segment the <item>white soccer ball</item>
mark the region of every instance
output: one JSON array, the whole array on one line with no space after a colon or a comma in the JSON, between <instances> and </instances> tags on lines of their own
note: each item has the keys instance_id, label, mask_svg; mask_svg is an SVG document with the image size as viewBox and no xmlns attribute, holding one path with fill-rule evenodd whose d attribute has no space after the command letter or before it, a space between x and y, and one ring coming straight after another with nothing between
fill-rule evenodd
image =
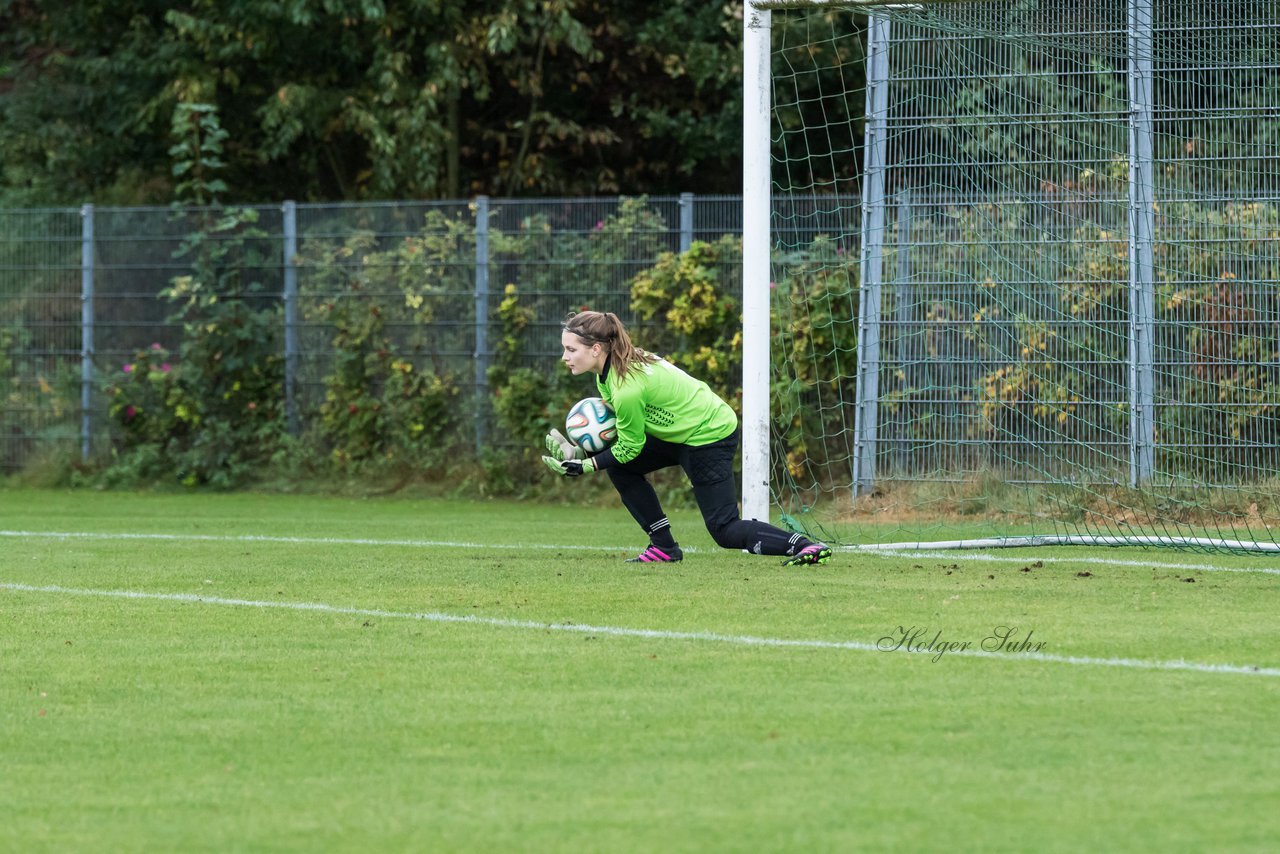
<instances>
[{"instance_id":1,"label":"white soccer ball","mask_svg":"<svg viewBox=\"0 0 1280 854\"><path fill-rule=\"evenodd\" d=\"M616 417L611 407L600 397L589 397L579 401L570 409L566 421L566 436L589 454L600 453L617 439Z\"/></svg>"}]
</instances>

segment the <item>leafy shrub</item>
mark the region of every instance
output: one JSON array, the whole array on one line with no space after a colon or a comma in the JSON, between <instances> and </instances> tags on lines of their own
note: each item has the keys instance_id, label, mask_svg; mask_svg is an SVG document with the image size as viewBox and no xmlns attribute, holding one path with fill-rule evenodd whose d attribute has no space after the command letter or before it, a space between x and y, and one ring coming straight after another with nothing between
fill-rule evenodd
<instances>
[{"instance_id":1,"label":"leafy shrub","mask_svg":"<svg viewBox=\"0 0 1280 854\"><path fill-rule=\"evenodd\" d=\"M242 271L253 267L243 259L244 240L257 235L255 212L230 210L195 234L182 251L197 255L192 275L176 277L163 295L179 307L171 319L183 328L175 375L168 399L174 418L182 425L170 444L173 462L184 485L208 484L220 488L234 487L252 479L256 472L269 461L282 442L285 429L283 405L284 371L281 312L278 305L258 309L251 301L263 291L260 282L242 282Z\"/></svg>"},{"instance_id":2,"label":"leafy shrub","mask_svg":"<svg viewBox=\"0 0 1280 854\"><path fill-rule=\"evenodd\" d=\"M145 445L155 445L163 449L185 429L185 423L174 410L171 401L177 375L169 351L157 342L135 353L132 359L107 375L105 391L108 403L107 414L117 440L117 447L127 451Z\"/></svg>"},{"instance_id":3,"label":"leafy shrub","mask_svg":"<svg viewBox=\"0 0 1280 854\"><path fill-rule=\"evenodd\" d=\"M487 373L491 406L498 435L491 435L482 461L486 474L486 488L493 493L523 493L532 485L546 482L546 472L539 461L544 435L553 427L562 428L564 414L581 393L574 379L558 364L548 370L524 366L523 359L528 340L527 332L536 315L533 308L525 304L515 284L508 284L504 290L504 297L495 311L500 333L495 350L495 358Z\"/></svg>"},{"instance_id":4,"label":"leafy shrub","mask_svg":"<svg viewBox=\"0 0 1280 854\"><path fill-rule=\"evenodd\" d=\"M855 400L859 278L857 260L828 238L820 235L812 244L786 261L785 274L773 292L775 316L771 326L780 331L771 348L773 381L771 391L774 423L781 457L775 467L779 477L802 483L847 478L851 439L849 408Z\"/></svg>"},{"instance_id":5,"label":"leafy shrub","mask_svg":"<svg viewBox=\"0 0 1280 854\"><path fill-rule=\"evenodd\" d=\"M80 381L78 364L63 362L46 352L42 353L35 346L31 325L24 323L24 300L16 299L9 307L16 316L6 319L0 327L0 471L21 466L39 452L40 445L51 439L65 439L79 434L78 422ZM45 455L44 459L56 459L58 455Z\"/></svg>"},{"instance_id":6,"label":"leafy shrub","mask_svg":"<svg viewBox=\"0 0 1280 854\"><path fill-rule=\"evenodd\" d=\"M331 331L333 366L323 380L324 395L315 436L330 459L341 471L375 468L432 468L440 465L457 451L459 384L448 371L430 371L418 367L408 347L389 332L388 323L408 320L429 322L437 306L424 298L412 260L422 252L424 242L410 239L392 251L378 252L373 234L358 231L337 248L329 248L318 279L327 294L326 300L308 308L307 319L325 324Z\"/></svg>"},{"instance_id":7,"label":"leafy shrub","mask_svg":"<svg viewBox=\"0 0 1280 854\"><path fill-rule=\"evenodd\" d=\"M109 380L110 414L119 432L114 466L138 478L174 476L183 484L230 488L251 480L273 456L283 440L283 361L280 305L264 298L262 283L248 278L246 271L267 266L254 252L263 237L254 210L220 207L216 197L226 187L217 176L225 133L219 125L215 107L203 104L180 104L174 115L172 155L179 199L196 205L192 227L174 256L191 264L189 273L174 277L161 296L175 307L168 321L181 327L182 338L175 357L157 345L140 353Z\"/></svg>"},{"instance_id":8,"label":"leafy shrub","mask_svg":"<svg viewBox=\"0 0 1280 854\"><path fill-rule=\"evenodd\" d=\"M741 384L741 309L737 295L741 290L739 275L741 240L727 235L715 243L696 241L683 253L662 252L652 267L636 275L631 282L631 308L641 320L655 323L646 330L645 348L658 353L696 377L705 381L721 396L740 410Z\"/></svg>"}]
</instances>

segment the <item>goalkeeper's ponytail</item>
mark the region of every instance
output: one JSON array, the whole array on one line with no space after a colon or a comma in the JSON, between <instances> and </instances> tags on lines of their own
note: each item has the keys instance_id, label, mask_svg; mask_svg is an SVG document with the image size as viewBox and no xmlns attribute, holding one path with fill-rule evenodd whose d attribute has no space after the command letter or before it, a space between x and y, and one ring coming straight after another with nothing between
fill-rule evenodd
<instances>
[{"instance_id":1,"label":"goalkeeper's ponytail","mask_svg":"<svg viewBox=\"0 0 1280 854\"><path fill-rule=\"evenodd\" d=\"M634 345L624 324L613 312L582 311L577 313L571 313L563 323L563 329L591 344L599 343L608 349L610 370L616 372L619 382L624 381L634 365L658 361L659 357Z\"/></svg>"}]
</instances>

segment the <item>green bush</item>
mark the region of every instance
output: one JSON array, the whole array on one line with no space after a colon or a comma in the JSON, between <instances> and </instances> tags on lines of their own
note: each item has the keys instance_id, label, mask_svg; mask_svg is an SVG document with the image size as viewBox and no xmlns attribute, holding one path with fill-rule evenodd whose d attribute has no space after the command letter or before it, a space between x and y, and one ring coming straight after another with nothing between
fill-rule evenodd
<instances>
[{"instance_id":1,"label":"green bush","mask_svg":"<svg viewBox=\"0 0 1280 854\"><path fill-rule=\"evenodd\" d=\"M79 364L58 359L48 352L41 353L36 346L31 324L26 322L25 299L9 300L15 316L4 320L0 330L0 470L15 468L36 457L44 461L60 458L57 452L47 453L41 446L79 435L78 420L80 392Z\"/></svg>"},{"instance_id":2,"label":"green bush","mask_svg":"<svg viewBox=\"0 0 1280 854\"><path fill-rule=\"evenodd\" d=\"M726 236L713 244L695 240L684 253L662 252L652 267L636 275L631 282L631 308L640 320L649 323L642 346L658 354L707 383L739 411L741 407L741 310L737 294L741 293L740 271L741 242L738 237Z\"/></svg>"},{"instance_id":3,"label":"green bush","mask_svg":"<svg viewBox=\"0 0 1280 854\"><path fill-rule=\"evenodd\" d=\"M552 427L563 429L564 416L574 401L583 396L578 382L559 363L541 369L523 366L529 329L536 316L535 310L525 303L515 284L508 284L504 290L504 297L494 313L500 333L495 349L495 358L487 373L491 409L496 430L490 432L486 451L482 458L486 491L495 494L522 494L539 485L549 485L546 471L538 459L543 453L543 438Z\"/></svg>"},{"instance_id":4,"label":"green bush","mask_svg":"<svg viewBox=\"0 0 1280 854\"><path fill-rule=\"evenodd\" d=\"M170 320L181 325L182 337L167 402L178 425L168 447L177 476L184 485L206 484L220 488L234 487L252 480L279 448L285 433L283 398L284 368L280 306L256 307L253 301L263 292L260 283L242 281L242 270L255 267L243 260L244 241L257 235L253 211L228 211L192 238L185 251L198 254L192 275L176 277L164 295L179 307Z\"/></svg>"},{"instance_id":5,"label":"green bush","mask_svg":"<svg viewBox=\"0 0 1280 854\"><path fill-rule=\"evenodd\" d=\"M320 450L340 472L374 472L382 470L427 470L441 466L459 450L457 403L461 394L457 379L449 371L424 369L414 362L424 349L425 330L440 307L423 294L434 285L422 285L419 255L430 248L429 238L411 238L390 251L378 251L373 233L356 232L335 248L314 244L307 263L317 268L316 283L326 295L324 301L309 306L305 318L329 330L333 359L331 370L323 377L324 398L318 407L316 424L310 435ZM389 325L411 325L416 333L406 342L391 333Z\"/></svg>"},{"instance_id":6,"label":"green bush","mask_svg":"<svg viewBox=\"0 0 1280 854\"><path fill-rule=\"evenodd\" d=\"M166 450L170 441L184 431L185 422L175 410L171 402L174 392L177 375L170 352L157 342L149 347L136 352L133 357L106 376L105 394L108 402L107 414L117 440L115 446L125 452L141 446L154 445Z\"/></svg>"},{"instance_id":7,"label":"green bush","mask_svg":"<svg viewBox=\"0 0 1280 854\"><path fill-rule=\"evenodd\" d=\"M217 176L225 133L219 126L215 107L203 104L180 104L174 115L174 170L180 201L193 204L191 228L174 256L190 265L190 272L174 277L161 296L174 307L168 321L181 328L181 342L174 357L157 346L141 353L116 376L108 378L109 414L117 428L112 467L139 479L176 477L183 485L231 488L253 480L274 456L284 440L283 401L284 362L281 343L281 311L277 302L265 298L261 282L248 278L245 271L268 266L256 253L264 232L257 227L257 213L251 209L221 207L216 199L225 186ZM174 215L185 215L188 209L177 209Z\"/></svg>"},{"instance_id":8,"label":"green bush","mask_svg":"<svg viewBox=\"0 0 1280 854\"><path fill-rule=\"evenodd\" d=\"M772 408L780 459L775 461L775 478L802 483L848 477L849 435L849 409L855 400L859 272L857 259L827 237L819 236L813 243L784 260L784 275L774 288L772 328L779 332L772 342Z\"/></svg>"}]
</instances>

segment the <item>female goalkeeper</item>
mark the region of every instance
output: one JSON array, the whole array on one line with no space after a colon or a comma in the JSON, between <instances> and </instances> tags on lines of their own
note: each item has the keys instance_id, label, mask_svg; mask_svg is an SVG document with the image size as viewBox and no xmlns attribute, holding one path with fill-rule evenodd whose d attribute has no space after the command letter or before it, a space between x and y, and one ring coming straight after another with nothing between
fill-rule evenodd
<instances>
[{"instance_id":1,"label":"female goalkeeper","mask_svg":"<svg viewBox=\"0 0 1280 854\"><path fill-rule=\"evenodd\" d=\"M562 327L563 360L573 375L593 372L600 396L610 404L617 417L617 441L607 449L589 458L556 429L546 437L544 463L558 475L576 477L599 470L606 471L627 509L650 537L649 547L628 562L677 562L683 557L647 473L678 464L686 473L709 532L720 547L787 557L784 566L824 564L833 553L829 547L756 520L740 519L733 465L740 436L735 412L705 384L666 361L634 346L623 323L613 313L588 311L570 315Z\"/></svg>"}]
</instances>

